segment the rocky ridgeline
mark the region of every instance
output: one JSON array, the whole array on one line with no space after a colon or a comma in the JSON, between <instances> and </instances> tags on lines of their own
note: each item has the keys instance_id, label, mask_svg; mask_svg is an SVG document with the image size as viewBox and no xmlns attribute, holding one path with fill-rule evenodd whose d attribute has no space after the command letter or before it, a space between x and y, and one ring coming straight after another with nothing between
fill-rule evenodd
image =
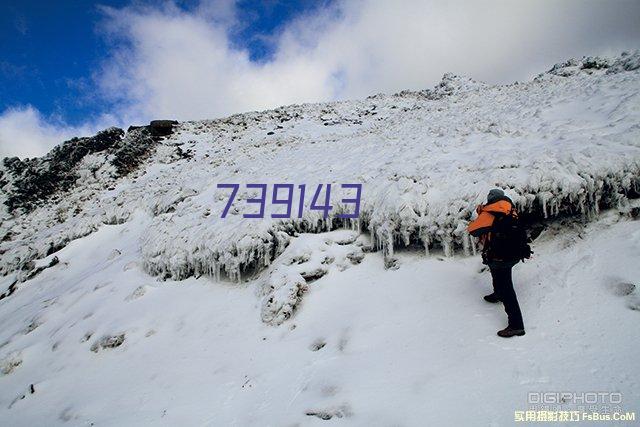
<instances>
[{"instance_id":1,"label":"rocky ridgeline","mask_svg":"<svg viewBox=\"0 0 640 427\"><path fill-rule=\"evenodd\" d=\"M573 58L562 63L555 64L547 73L558 76L569 77L577 74L581 72L585 72L590 73L597 70L606 70L607 75L627 71L632 71L640 68L640 56L637 52L623 52L620 56L615 58L595 57L589 56L578 59Z\"/></svg>"},{"instance_id":2,"label":"rocky ridgeline","mask_svg":"<svg viewBox=\"0 0 640 427\"><path fill-rule=\"evenodd\" d=\"M6 195L5 204L9 212L20 210L25 213L31 211L40 203L44 202L55 193L67 191L80 179L75 167L89 154L104 153L109 159L110 164L114 167L114 178L125 176L137 168L153 149L158 139L171 134L173 127L178 122L158 120L147 126L130 127L126 133L120 128L112 127L102 131L91 137L75 137L57 146L43 157L20 159L16 157L4 158L3 162L4 170L0 170L0 184Z\"/></svg>"}]
</instances>

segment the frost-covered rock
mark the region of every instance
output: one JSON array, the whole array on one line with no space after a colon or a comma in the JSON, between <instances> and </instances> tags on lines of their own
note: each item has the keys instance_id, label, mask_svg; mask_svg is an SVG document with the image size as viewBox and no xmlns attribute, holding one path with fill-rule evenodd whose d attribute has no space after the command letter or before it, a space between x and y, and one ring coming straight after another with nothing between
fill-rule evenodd
<instances>
[{"instance_id":1,"label":"frost-covered rock","mask_svg":"<svg viewBox=\"0 0 640 427\"><path fill-rule=\"evenodd\" d=\"M90 348L92 352L96 353L102 349L108 349L115 348L120 346L124 343L125 339L125 335L126 334L122 333L117 335L110 335L104 336L98 340L94 342Z\"/></svg>"},{"instance_id":2,"label":"frost-covered rock","mask_svg":"<svg viewBox=\"0 0 640 427\"><path fill-rule=\"evenodd\" d=\"M555 64L547 73L564 77L572 76L581 72L592 73L598 70L605 70L609 74L637 70L640 66L640 49L632 52L623 52L619 57L615 58L598 57L586 56L579 60L574 58L561 63Z\"/></svg>"},{"instance_id":3,"label":"frost-covered rock","mask_svg":"<svg viewBox=\"0 0 640 427\"><path fill-rule=\"evenodd\" d=\"M268 270L260 292L263 296L261 314L262 320L267 324L278 325L291 317L314 281L319 279L328 274L330 270L344 271L349 265L358 264L363 260L364 254L361 248L362 243L356 241L358 236L356 232L345 230L339 230L328 233L314 234L303 234L293 238L291 243L273 265Z\"/></svg>"},{"instance_id":4,"label":"frost-covered rock","mask_svg":"<svg viewBox=\"0 0 640 427\"><path fill-rule=\"evenodd\" d=\"M619 72L628 71L638 70L640 67L640 50L636 50L632 52L625 52L619 57L614 60L612 66L606 71L609 73L615 73Z\"/></svg>"}]
</instances>

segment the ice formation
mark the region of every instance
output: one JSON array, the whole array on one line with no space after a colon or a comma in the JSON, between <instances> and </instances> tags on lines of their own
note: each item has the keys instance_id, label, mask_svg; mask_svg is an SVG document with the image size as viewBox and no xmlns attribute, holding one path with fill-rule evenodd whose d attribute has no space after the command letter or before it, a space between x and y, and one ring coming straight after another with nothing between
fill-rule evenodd
<instances>
[{"instance_id":1,"label":"ice formation","mask_svg":"<svg viewBox=\"0 0 640 427\"><path fill-rule=\"evenodd\" d=\"M118 169L117 155L131 146L117 141L115 149L93 150L71 165L76 181L38 202L32 210L2 211L0 272L20 283L37 266L35 261L65 246L68 242L96 231L103 224L124 223L137 214L145 216L146 230L140 243L143 255L141 262L148 273L162 278L182 279L203 274L238 280L266 269L299 234L344 228L371 235L373 245L392 261L395 248L419 242L427 253L435 247L450 256L457 252L472 254L476 248L464 228L489 188L502 187L522 211L541 218L579 214L593 218L601 208L621 206L640 192L640 56L637 51L614 59L588 58L561 63L529 82L492 86L449 74L434 89L370 97L364 100L287 106L267 111L238 114L223 119L179 123L172 134L145 143L144 163ZM242 218L256 208L244 202L256 194L245 187L247 183L308 185L333 184L329 219L310 209L307 195L303 218L271 219L268 214L281 211L268 204L264 219ZM339 190L344 183L362 183L362 202L359 219L341 220L336 215L351 208L340 201L349 195ZM295 298L304 282L294 273L278 270L284 300ZM18 175L5 158L2 168L3 202L15 197ZM220 217L229 193L215 187L223 182L242 185L226 219ZM281 306L267 309L267 316L287 316ZM129 141L139 129L131 129L121 141Z\"/></svg>"},{"instance_id":2,"label":"ice formation","mask_svg":"<svg viewBox=\"0 0 640 427\"><path fill-rule=\"evenodd\" d=\"M329 269L335 267L342 272L352 264L359 264L365 256L362 247L366 245L358 239L358 233L354 231L342 230L337 230L332 232L317 234L303 234L298 236L266 273L261 292L263 296L261 314L262 320L266 323L278 325L291 317L307 289L308 283L318 279L328 273Z\"/></svg>"}]
</instances>

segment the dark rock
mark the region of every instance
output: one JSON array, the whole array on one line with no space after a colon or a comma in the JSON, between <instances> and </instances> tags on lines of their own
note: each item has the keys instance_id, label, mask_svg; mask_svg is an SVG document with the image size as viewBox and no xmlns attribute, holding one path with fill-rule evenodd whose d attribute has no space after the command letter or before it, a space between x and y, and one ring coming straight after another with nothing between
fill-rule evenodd
<instances>
[{"instance_id":1,"label":"dark rock","mask_svg":"<svg viewBox=\"0 0 640 427\"><path fill-rule=\"evenodd\" d=\"M131 125L127 130L127 134L128 133L132 131L138 129L146 127L144 126Z\"/></svg>"},{"instance_id":2,"label":"dark rock","mask_svg":"<svg viewBox=\"0 0 640 427\"><path fill-rule=\"evenodd\" d=\"M0 300L1 300L13 294L17 288L17 280L13 282L4 293L0 294Z\"/></svg>"},{"instance_id":3,"label":"dark rock","mask_svg":"<svg viewBox=\"0 0 640 427\"><path fill-rule=\"evenodd\" d=\"M114 156L111 162L116 168L118 176L123 176L129 174L139 166L151 153L156 144L156 141L151 131L146 127L142 127L132 131L114 148L113 153Z\"/></svg>"},{"instance_id":4,"label":"dark rock","mask_svg":"<svg viewBox=\"0 0 640 427\"><path fill-rule=\"evenodd\" d=\"M582 69L603 69L607 68L611 65L609 60L605 58L595 57L584 57L582 60Z\"/></svg>"},{"instance_id":5,"label":"dark rock","mask_svg":"<svg viewBox=\"0 0 640 427\"><path fill-rule=\"evenodd\" d=\"M77 164L88 154L104 151L116 145L122 138L125 132L121 129L113 127L102 131L91 137L73 138L57 146L46 155L40 158L27 159L21 160L17 157L5 158L3 162L9 177L3 177L3 181L11 181L11 187L7 192L7 197L5 204L10 211L21 209L28 212L34 209L38 204L57 192L67 190L74 185L78 177L74 171Z\"/></svg>"},{"instance_id":6,"label":"dark rock","mask_svg":"<svg viewBox=\"0 0 640 427\"><path fill-rule=\"evenodd\" d=\"M21 209L28 212L57 192L69 190L75 183L78 177L73 168L88 154L102 151L106 151L113 156L111 163L116 167L117 175L122 176L129 173L148 157L156 143L147 127L135 127L123 138L124 133L121 129L113 128L100 132L95 137L79 138L74 138L56 147L48 154L41 158L21 160L17 158L4 158L4 164L12 178L12 188L9 188L6 204L10 211Z\"/></svg>"},{"instance_id":7,"label":"dark rock","mask_svg":"<svg viewBox=\"0 0 640 427\"><path fill-rule=\"evenodd\" d=\"M57 256L54 256L51 260L48 265L35 268L33 262L26 263L22 268L29 272L19 281L24 282L32 279L38 275L43 271L56 265L59 264L59 260Z\"/></svg>"},{"instance_id":8,"label":"dark rock","mask_svg":"<svg viewBox=\"0 0 640 427\"><path fill-rule=\"evenodd\" d=\"M193 152L191 149L183 150L179 147L176 147L176 154L179 159L191 159L193 156Z\"/></svg>"},{"instance_id":9,"label":"dark rock","mask_svg":"<svg viewBox=\"0 0 640 427\"><path fill-rule=\"evenodd\" d=\"M152 120L149 125L150 131L153 136L165 136L170 135L173 131L173 127L179 123L174 120Z\"/></svg>"},{"instance_id":10,"label":"dark rock","mask_svg":"<svg viewBox=\"0 0 640 427\"><path fill-rule=\"evenodd\" d=\"M545 225L541 223L536 223L529 226L529 240L532 241L539 237L542 232L546 229Z\"/></svg>"}]
</instances>

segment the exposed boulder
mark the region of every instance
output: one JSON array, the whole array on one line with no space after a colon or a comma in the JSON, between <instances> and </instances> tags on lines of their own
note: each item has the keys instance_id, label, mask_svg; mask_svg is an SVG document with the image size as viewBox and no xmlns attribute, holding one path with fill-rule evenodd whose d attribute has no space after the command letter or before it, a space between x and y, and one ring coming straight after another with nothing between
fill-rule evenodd
<instances>
[{"instance_id":1,"label":"exposed boulder","mask_svg":"<svg viewBox=\"0 0 640 427\"><path fill-rule=\"evenodd\" d=\"M178 122L174 120L152 120L149 125L150 131L153 136L165 136L170 135L173 131L174 126L178 124Z\"/></svg>"}]
</instances>

